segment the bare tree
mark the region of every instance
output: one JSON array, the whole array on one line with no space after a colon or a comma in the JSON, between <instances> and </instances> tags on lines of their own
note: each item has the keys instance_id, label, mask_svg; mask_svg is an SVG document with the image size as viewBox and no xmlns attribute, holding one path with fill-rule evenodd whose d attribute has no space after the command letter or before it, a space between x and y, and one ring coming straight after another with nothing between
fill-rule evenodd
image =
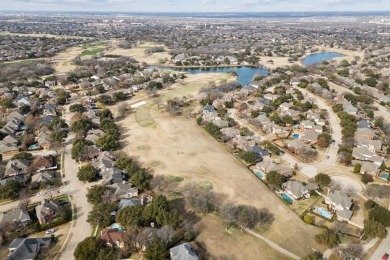
<instances>
[{"instance_id":1,"label":"bare tree","mask_svg":"<svg viewBox=\"0 0 390 260\"><path fill-rule=\"evenodd\" d=\"M381 185L371 184L367 186L366 191L367 196L374 199L375 197L382 198L389 197L390 195L390 188L389 186Z\"/></svg>"},{"instance_id":2,"label":"bare tree","mask_svg":"<svg viewBox=\"0 0 390 260\"><path fill-rule=\"evenodd\" d=\"M349 234L350 230L348 226L345 222L340 222L338 220L334 226L334 230L338 233L347 234Z\"/></svg>"},{"instance_id":3,"label":"bare tree","mask_svg":"<svg viewBox=\"0 0 390 260\"><path fill-rule=\"evenodd\" d=\"M119 103L117 110L118 114L122 117L126 116L127 113L129 109L129 107L127 103L121 103L120 105Z\"/></svg>"},{"instance_id":4,"label":"bare tree","mask_svg":"<svg viewBox=\"0 0 390 260\"><path fill-rule=\"evenodd\" d=\"M306 161L314 159L317 155L317 151L315 149L309 148L305 148L305 146L302 150L302 154L304 158Z\"/></svg>"},{"instance_id":5,"label":"bare tree","mask_svg":"<svg viewBox=\"0 0 390 260\"><path fill-rule=\"evenodd\" d=\"M363 247L361 244L350 243L345 247L341 247L338 249L339 253L343 258L344 259L360 259L364 256L364 252Z\"/></svg>"},{"instance_id":6,"label":"bare tree","mask_svg":"<svg viewBox=\"0 0 390 260\"><path fill-rule=\"evenodd\" d=\"M175 231L171 226L167 225L165 226L164 226L158 230L157 235L165 244L167 244L171 242L175 235Z\"/></svg>"},{"instance_id":7,"label":"bare tree","mask_svg":"<svg viewBox=\"0 0 390 260\"><path fill-rule=\"evenodd\" d=\"M22 190L20 193L20 200L18 206L21 207L27 207L29 205L30 201L29 197L27 195L25 190Z\"/></svg>"}]
</instances>

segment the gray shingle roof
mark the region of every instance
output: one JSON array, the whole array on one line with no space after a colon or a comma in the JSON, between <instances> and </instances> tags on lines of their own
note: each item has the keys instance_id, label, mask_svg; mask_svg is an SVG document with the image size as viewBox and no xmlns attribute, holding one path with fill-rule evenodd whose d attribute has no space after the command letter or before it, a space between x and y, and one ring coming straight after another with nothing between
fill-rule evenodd
<instances>
[{"instance_id":1,"label":"gray shingle roof","mask_svg":"<svg viewBox=\"0 0 390 260\"><path fill-rule=\"evenodd\" d=\"M189 243L185 243L178 246L171 248L170 251L171 259L174 260L198 260L199 258L192 250L192 248L190 244Z\"/></svg>"},{"instance_id":2,"label":"gray shingle roof","mask_svg":"<svg viewBox=\"0 0 390 260\"><path fill-rule=\"evenodd\" d=\"M7 260L14 260L31 259L35 259L40 250L40 248L44 247L48 247L51 243L51 238L49 237L45 237L43 238L18 238L14 239L12 243L10 244L9 249L14 251L7 257Z\"/></svg>"}]
</instances>

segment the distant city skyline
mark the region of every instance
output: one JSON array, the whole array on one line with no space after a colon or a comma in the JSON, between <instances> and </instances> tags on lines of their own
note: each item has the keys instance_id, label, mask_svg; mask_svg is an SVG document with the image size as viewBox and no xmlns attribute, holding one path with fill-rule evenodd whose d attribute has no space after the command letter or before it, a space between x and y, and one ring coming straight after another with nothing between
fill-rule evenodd
<instances>
[{"instance_id":1,"label":"distant city skyline","mask_svg":"<svg viewBox=\"0 0 390 260\"><path fill-rule=\"evenodd\" d=\"M191 0L1 0L1 10L30 11L102 11L125 12L277 12L334 11L354 11L358 12L371 11L390 11L390 0L201 0L197 1Z\"/></svg>"}]
</instances>

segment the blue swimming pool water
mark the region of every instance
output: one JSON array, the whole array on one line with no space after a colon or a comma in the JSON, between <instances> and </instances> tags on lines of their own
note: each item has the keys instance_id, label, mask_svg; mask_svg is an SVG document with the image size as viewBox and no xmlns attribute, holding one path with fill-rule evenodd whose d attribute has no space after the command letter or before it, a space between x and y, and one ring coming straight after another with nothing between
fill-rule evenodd
<instances>
[{"instance_id":1,"label":"blue swimming pool water","mask_svg":"<svg viewBox=\"0 0 390 260\"><path fill-rule=\"evenodd\" d=\"M258 178L263 179L264 179L264 176L261 172L257 171L256 170L255 174Z\"/></svg>"},{"instance_id":2,"label":"blue swimming pool water","mask_svg":"<svg viewBox=\"0 0 390 260\"><path fill-rule=\"evenodd\" d=\"M115 223L113 224L109 227L114 228L118 229L119 232L123 232L125 230L117 223Z\"/></svg>"},{"instance_id":3,"label":"blue swimming pool water","mask_svg":"<svg viewBox=\"0 0 390 260\"><path fill-rule=\"evenodd\" d=\"M295 139L298 139L299 138L299 134L295 133L291 136Z\"/></svg>"},{"instance_id":4,"label":"blue swimming pool water","mask_svg":"<svg viewBox=\"0 0 390 260\"><path fill-rule=\"evenodd\" d=\"M302 60L302 64L306 66L317 64L321 63L321 62L335 58L344 56L345 55L335 52L322 52L318 53L315 53L308 56L304 59Z\"/></svg>"},{"instance_id":5,"label":"blue swimming pool water","mask_svg":"<svg viewBox=\"0 0 390 260\"><path fill-rule=\"evenodd\" d=\"M293 201L287 194L283 193L281 193L281 197L286 201L290 203L293 203Z\"/></svg>"},{"instance_id":6,"label":"blue swimming pool water","mask_svg":"<svg viewBox=\"0 0 390 260\"><path fill-rule=\"evenodd\" d=\"M324 217L328 219L331 219L333 215L334 214L332 214L321 207L317 207L316 212Z\"/></svg>"},{"instance_id":7,"label":"blue swimming pool water","mask_svg":"<svg viewBox=\"0 0 390 260\"><path fill-rule=\"evenodd\" d=\"M384 173L381 174L381 178L385 180L388 180L389 176L389 174L384 172Z\"/></svg>"}]
</instances>

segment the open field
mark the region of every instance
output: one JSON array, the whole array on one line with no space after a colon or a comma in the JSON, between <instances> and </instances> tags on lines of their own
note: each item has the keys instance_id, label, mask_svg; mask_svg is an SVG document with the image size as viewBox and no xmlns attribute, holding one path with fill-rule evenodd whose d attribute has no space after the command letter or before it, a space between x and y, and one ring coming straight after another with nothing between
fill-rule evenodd
<instances>
[{"instance_id":1,"label":"open field","mask_svg":"<svg viewBox=\"0 0 390 260\"><path fill-rule=\"evenodd\" d=\"M201 220L197 225L202 231L196 241L205 246L207 251L212 254L210 258L219 259L223 256L228 257L235 257L231 259L280 259L291 259L288 257L273 249L264 242L237 228L226 229L217 216L213 215L203 215ZM249 248L249 250L241 250L244 248Z\"/></svg>"},{"instance_id":2,"label":"open field","mask_svg":"<svg viewBox=\"0 0 390 260\"><path fill-rule=\"evenodd\" d=\"M197 96L196 95L201 88L207 86L209 82L215 82L217 85L226 82L230 82L236 80L236 77L225 73L202 73L200 74L185 74L188 76L184 80L180 80L176 83L170 86L168 91L162 94L161 97L163 101L176 97L179 97L191 95Z\"/></svg>"},{"instance_id":3,"label":"open field","mask_svg":"<svg viewBox=\"0 0 390 260\"><path fill-rule=\"evenodd\" d=\"M28 34L16 33L12 33L8 31L2 31L1 30L0 35L8 35L26 37L39 37L56 38L66 38L83 39L90 39L90 37L73 36L63 35L45 34Z\"/></svg>"},{"instance_id":4,"label":"open field","mask_svg":"<svg viewBox=\"0 0 390 260\"><path fill-rule=\"evenodd\" d=\"M224 201L232 201L236 203L252 205L258 208L266 208L275 215L275 220L271 227L265 231L263 235L290 251L300 256L304 256L314 248L314 235L320 231L316 228L305 224L281 202L279 198L272 192L232 155L228 151L225 145L216 141L204 130L196 124L195 120L178 117L173 118L153 108L150 112L156 127L143 127L138 125L134 115L130 115L119 123L125 138L126 146L125 151L145 163L154 162L153 174L169 176L180 176L185 179L179 184L179 188L189 182L197 183L212 188L215 192L224 195ZM265 250L270 246L266 246L260 250ZM144 146L148 149L137 149Z\"/></svg>"},{"instance_id":5,"label":"open field","mask_svg":"<svg viewBox=\"0 0 390 260\"><path fill-rule=\"evenodd\" d=\"M278 67L284 67L291 66L295 64L298 64L298 62L294 62L290 63L288 60L290 57L267 56L259 56L260 60L261 59L260 63L265 67L270 69L274 69ZM274 61L271 63L267 62L271 60Z\"/></svg>"},{"instance_id":6,"label":"open field","mask_svg":"<svg viewBox=\"0 0 390 260\"><path fill-rule=\"evenodd\" d=\"M155 53L151 54L145 54L145 50L146 50L150 48L160 46L164 46L161 44L151 43L147 43L139 45L136 47L129 49L125 49L118 47L118 42L113 40L112 44L114 47L110 50L106 52L105 53L105 54L112 55L118 55L132 57L141 63L144 62L148 64L149 65L161 65L160 60L164 60L166 59L170 60L171 56L166 51L164 52Z\"/></svg>"}]
</instances>

